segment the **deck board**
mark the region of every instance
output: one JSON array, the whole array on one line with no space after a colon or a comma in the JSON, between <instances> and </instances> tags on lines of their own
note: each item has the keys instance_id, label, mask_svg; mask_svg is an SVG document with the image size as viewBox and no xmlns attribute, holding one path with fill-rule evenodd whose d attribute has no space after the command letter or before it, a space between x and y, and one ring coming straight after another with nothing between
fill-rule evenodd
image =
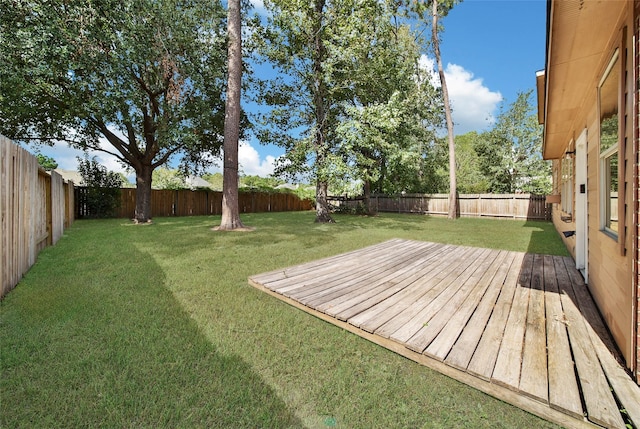
<instances>
[{"instance_id":1,"label":"deck board","mask_svg":"<svg viewBox=\"0 0 640 429\"><path fill-rule=\"evenodd\" d=\"M496 307L496 303L504 288L508 287L510 269L513 263L516 258L516 254L512 252L509 253L505 252L504 259L492 280L491 284L487 292L483 297L468 323L464 328L446 358L446 362L450 365L462 370L467 369L474 353L478 347L491 315Z\"/></svg>"},{"instance_id":2,"label":"deck board","mask_svg":"<svg viewBox=\"0 0 640 429\"><path fill-rule=\"evenodd\" d=\"M531 274L533 267L533 255L526 255L524 259L511 308L493 371L491 380L495 383L511 389L517 390L520 379L522 356L528 310L531 279Z\"/></svg>"},{"instance_id":3,"label":"deck board","mask_svg":"<svg viewBox=\"0 0 640 429\"><path fill-rule=\"evenodd\" d=\"M616 397L636 426L640 425L640 389L620 364L613 342L571 258L528 254L396 239L363 249L250 277L249 282L256 287L295 306L396 352L528 411L567 427L625 427L616 402Z\"/></svg>"},{"instance_id":4,"label":"deck board","mask_svg":"<svg viewBox=\"0 0 640 429\"><path fill-rule=\"evenodd\" d=\"M525 255L516 253L512 264L509 270L499 297L487 324L482 328L484 329L480 341L474 351L469 350L464 353L468 354L473 353L471 360L466 368L469 373L485 380L490 380L493 372L502 341L517 285Z\"/></svg>"},{"instance_id":5,"label":"deck board","mask_svg":"<svg viewBox=\"0 0 640 429\"><path fill-rule=\"evenodd\" d=\"M419 257L424 251L424 247L418 246L408 246L401 252L394 253L390 256L384 254L372 259L360 269L349 268L350 275L344 277L342 281L331 287L321 284L319 288L310 289L314 292L305 294L300 293L298 296L303 304L316 307L368 286L389 275L386 273L393 272L395 276L403 264L405 265L415 257Z\"/></svg>"},{"instance_id":6,"label":"deck board","mask_svg":"<svg viewBox=\"0 0 640 429\"><path fill-rule=\"evenodd\" d=\"M521 374L519 388L521 392L545 403L548 403L548 385L545 312L545 291L543 277L544 270L543 257L539 255L534 255L534 265L531 282L523 351Z\"/></svg>"},{"instance_id":7,"label":"deck board","mask_svg":"<svg viewBox=\"0 0 640 429\"><path fill-rule=\"evenodd\" d=\"M390 331L390 338L405 345L414 351L421 352L432 335L438 332L442 322L434 323L430 322L449 302L450 306L443 310L450 315L456 310L459 301L458 291L485 261L489 252L488 250L474 250L464 258L453 259L450 265L450 271L444 276L436 276L438 283L433 289L434 293L426 296L412 304L396 318L393 325L375 332L383 336Z\"/></svg>"},{"instance_id":8,"label":"deck board","mask_svg":"<svg viewBox=\"0 0 640 429\"><path fill-rule=\"evenodd\" d=\"M475 311L477 311L480 303L492 282L502 266L507 255L507 251L500 251L496 256L492 263L477 282L473 288L466 296L463 302L457 310L449 317L441 331L425 350L424 353L436 359L444 360L452 348ZM496 294L492 290L489 294ZM492 288L496 291L500 288ZM498 283L502 284L501 279ZM446 314L446 311L440 314Z\"/></svg>"},{"instance_id":9,"label":"deck board","mask_svg":"<svg viewBox=\"0 0 640 429\"><path fill-rule=\"evenodd\" d=\"M551 292L545 294L548 361L549 391L549 401L551 407L564 411L571 415L582 417L582 409L580 399L580 394L575 376L575 370L567 329L567 321L564 314L558 287L558 283L567 284L569 279L564 266L561 261L551 256L544 256L544 281L546 291Z\"/></svg>"}]
</instances>

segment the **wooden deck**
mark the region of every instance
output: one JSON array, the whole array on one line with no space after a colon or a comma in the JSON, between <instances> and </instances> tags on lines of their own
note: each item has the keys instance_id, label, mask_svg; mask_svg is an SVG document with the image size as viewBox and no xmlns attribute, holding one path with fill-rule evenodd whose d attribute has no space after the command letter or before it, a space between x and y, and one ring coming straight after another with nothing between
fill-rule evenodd
<instances>
[{"instance_id":1,"label":"wooden deck","mask_svg":"<svg viewBox=\"0 0 640 429\"><path fill-rule=\"evenodd\" d=\"M475 248L396 239L344 254L252 277L248 280L252 285L312 314L498 398L565 427L626 427L619 409L624 408L636 426L640 428L640 389L619 363L611 338L571 258Z\"/></svg>"}]
</instances>

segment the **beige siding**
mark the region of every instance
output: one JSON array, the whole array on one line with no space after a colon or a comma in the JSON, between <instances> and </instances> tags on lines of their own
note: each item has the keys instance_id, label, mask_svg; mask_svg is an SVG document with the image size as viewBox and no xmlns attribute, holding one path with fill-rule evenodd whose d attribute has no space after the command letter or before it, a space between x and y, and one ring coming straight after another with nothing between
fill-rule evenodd
<instances>
[{"instance_id":1,"label":"beige siding","mask_svg":"<svg viewBox=\"0 0 640 429\"><path fill-rule=\"evenodd\" d=\"M636 261L634 254L632 241L638 228L634 223L633 168L635 157L633 150L633 131L631 121L633 109L633 97L627 97L626 107L629 120L626 129L626 173L620 184L620 191L625 194L626 207L622 207L626 229L619 232L619 240L624 240L624 246L601 230L600 215L599 140L599 130L597 92L598 81L594 81L588 86L592 89L584 93L583 108L575 115L573 123L573 139L577 138L583 128L587 126L588 144L587 148L588 230L588 286L622 353L630 369L636 365L636 343L637 327L633 273L633 265ZM632 46L633 22L630 14L628 19L621 23L614 31L609 49L602 53L600 72L598 79L602 74L620 37L616 36L624 25L628 25L627 46L630 53ZM554 207L553 220L559 232L575 229L575 223L561 220L562 213L557 203ZM575 256L575 238L562 238L571 253ZM633 70L633 57L629 55L624 65L627 70ZM632 93L631 84L633 80L629 78L627 94Z\"/></svg>"}]
</instances>

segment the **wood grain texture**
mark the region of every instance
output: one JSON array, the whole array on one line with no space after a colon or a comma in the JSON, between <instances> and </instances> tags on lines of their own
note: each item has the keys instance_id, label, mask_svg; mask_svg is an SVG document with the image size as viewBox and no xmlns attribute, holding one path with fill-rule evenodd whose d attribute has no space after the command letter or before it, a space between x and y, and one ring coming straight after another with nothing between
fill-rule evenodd
<instances>
[{"instance_id":1,"label":"wood grain texture","mask_svg":"<svg viewBox=\"0 0 640 429\"><path fill-rule=\"evenodd\" d=\"M404 240L392 240L364 249L252 277L248 280L254 286L295 306L411 359L542 417L567 427L624 427L614 394L627 409L632 420L637 422L640 390L620 364L613 343L581 278L569 258L528 254Z\"/></svg>"},{"instance_id":2,"label":"wood grain texture","mask_svg":"<svg viewBox=\"0 0 640 429\"><path fill-rule=\"evenodd\" d=\"M16 286L23 276L35 262L39 252L47 246L55 244L62 236L65 228L73 224L73 185L66 183L58 173L54 172L49 173L40 168L36 157L0 134L0 211L2 219L0 227L0 278L1 284L0 299Z\"/></svg>"}]
</instances>

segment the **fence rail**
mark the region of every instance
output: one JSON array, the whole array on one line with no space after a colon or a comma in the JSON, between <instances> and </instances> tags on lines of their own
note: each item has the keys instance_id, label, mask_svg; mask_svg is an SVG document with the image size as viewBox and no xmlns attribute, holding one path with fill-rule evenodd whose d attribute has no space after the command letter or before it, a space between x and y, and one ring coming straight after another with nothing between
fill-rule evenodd
<instances>
[{"instance_id":1,"label":"fence rail","mask_svg":"<svg viewBox=\"0 0 640 429\"><path fill-rule=\"evenodd\" d=\"M36 157L4 137L0 135L0 208L2 223L0 230L0 245L2 249L2 255L0 259L0 270L2 281L1 298L15 287L22 277L35 262L38 254L44 247L55 244L60 238L65 230L73 221L74 196L72 183L66 183L59 174L53 172L49 173L40 168Z\"/></svg>"},{"instance_id":2,"label":"fence rail","mask_svg":"<svg viewBox=\"0 0 640 429\"><path fill-rule=\"evenodd\" d=\"M222 208L222 192L201 190L152 190L151 201L151 217L210 215L220 215ZM294 194L280 193L239 192L239 209L241 213L248 213L313 210L313 203L309 200L302 200ZM136 200L135 189L123 188L121 192L121 203L117 216L123 218L134 218ZM86 206L86 192L82 192L84 188L76 187L76 194L77 201L76 208L76 218L86 217L87 213Z\"/></svg>"},{"instance_id":3,"label":"fence rail","mask_svg":"<svg viewBox=\"0 0 640 429\"><path fill-rule=\"evenodd\" d=\"M459 194L458 199L458 212L461 217L483 217L540 220L551 220L551 204L547 204L544 196L529 194ZM372 196L370 201L372 210L378 212L413 213L436 215L447 215L449 208L449 194L407 194L406 195L390 196L376 195ZM333 197L332 201L335 206L353 208L364 202L362 197L351 199L340 197Z\"/></svg>"}]
</instances>

